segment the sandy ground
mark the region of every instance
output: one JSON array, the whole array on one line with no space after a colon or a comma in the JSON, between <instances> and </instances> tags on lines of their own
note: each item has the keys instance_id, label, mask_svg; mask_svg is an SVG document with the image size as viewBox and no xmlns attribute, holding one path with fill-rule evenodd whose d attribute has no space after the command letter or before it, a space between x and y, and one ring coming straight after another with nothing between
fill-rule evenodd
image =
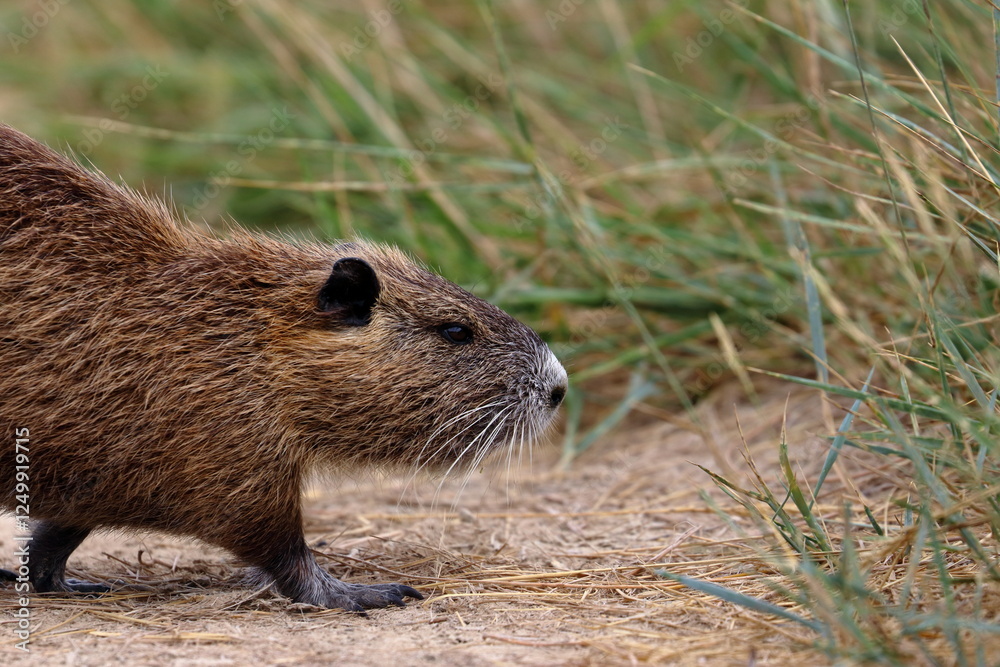
<instances>
[{"instance_id":1,"label":"sandy ground","mask_svg":"<svg viewBox=\"0 0 1000 667\"><path fill-rule=\"evenodd\" d=\"M261 592L243 584L239 567L224 553L195 542L154 535L93 534L69 561L74 577L125 581L138 586L96 599L33 598L30 652L15 649L12 588L0 589L0 663L62 665L243 665L247 664L344 665L602 665L613 664L746 665L823 664L801 641L809 639L799 629L700 595L655 575L653 564L715 580L755 573L755 565L738 557L742 516L731 513L732 526L698 496L701 489L723 498L693 462L721 471L727 466L744 470L736 416L760 466L774 460L788 396L776 392L770 401L736 405L736 394L721 392L697 409L712 434L707 440L686 427L683 419L660 420L648 415L595 447L566 471L558 471L556 446L536 450L533 463L506 477L504 462L468 477L412 482L406 475L321 485L309 493L306 535L334 575L356 582L404 581L424 591L426 600L361 616L297 606L267 590ZM793 395L786 411L789 436L805 466L820 458L821 400L813 393ZM5 519L0 534L0 566L11 567L13 522Z\"/></svg>"}]
</instances>

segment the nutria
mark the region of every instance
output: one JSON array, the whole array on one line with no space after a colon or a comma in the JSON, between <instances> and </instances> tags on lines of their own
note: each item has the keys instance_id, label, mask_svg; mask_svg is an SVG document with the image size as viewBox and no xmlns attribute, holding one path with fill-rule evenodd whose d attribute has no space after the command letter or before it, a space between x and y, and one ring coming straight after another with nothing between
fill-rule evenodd
<instances>
[{"instance_id":1,"label":"nutria","mask_svg":"<svg viewBox=\"0 0 1000 667\"><path fill-rule=\"evenodd\" d=\"M479 462L491 450L528 444L549 425L566 391L566 373L536 333L494 306L418 266L396 249L364 242L296 244L236 229L222 239L175 221L164 204L109 181L7 126L0 125L0 423L8 435L0 453L5 510L29 514L34 528L17 590L99 592L108 587L64 577L68 555L95 529L143 529L193 537L223 547L270 578L277 591L295 601L355 611L402 604L404 597L421 598L420 592L401 584L359 585L338 581L316 563L303 537L300 491L305 475L318 467L346 472L359 464L449 465Z\"/></svg>"}]
</instances>

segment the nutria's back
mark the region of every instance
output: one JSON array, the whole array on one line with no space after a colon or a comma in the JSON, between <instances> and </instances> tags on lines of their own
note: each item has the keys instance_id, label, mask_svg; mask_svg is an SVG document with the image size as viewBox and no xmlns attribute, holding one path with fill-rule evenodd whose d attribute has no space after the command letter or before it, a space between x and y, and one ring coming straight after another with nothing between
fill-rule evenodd
<instances>
[{"instance_id":1,"label":"nutria's back","mask_svg":"<svg viewBox=\"0 0 1000 667\"><path fill-rule=\"evenodd\" d=\"M363 242L295 245L238 230L222 241L176 223L164 206L85 170L7 126L0 126L0 421L7 432L30 429L31 516L44 521L37 544L102 527L137 527L192 535L227 548L271 574L286 595L317 604L355 608L393 603L400 594L351 588L315 567L302 542L299 497L303 476L315 464L347 469L360 463L420 465L478 460L495 448L529 442L548 426L565 391L565 372L535 333L492 305L412 263L396 250ZM13 470L14 449L1 449L0 465ZM4 507L14 509L13 488L4 495ZM68 552L44 560L64 563Z\"/></svg>"}]
</instances>

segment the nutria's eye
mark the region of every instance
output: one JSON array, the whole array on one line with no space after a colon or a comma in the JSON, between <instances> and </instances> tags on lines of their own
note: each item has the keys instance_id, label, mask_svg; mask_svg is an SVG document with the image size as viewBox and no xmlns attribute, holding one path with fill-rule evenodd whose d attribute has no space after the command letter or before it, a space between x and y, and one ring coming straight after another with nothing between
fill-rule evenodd
<instances>
[{"instance_id":1,"label":"nutria's eye","mask_svg":"<svg viewBox=\"0 0 1000 667\"><path fill-rule=\"evenodd\" d=\"M456 344L468 344L473 342L473 335L471 329L467 326L455 323L448 323L438 327L438 331L443 338L449 342Z\"/></svg>"}]
</instances>

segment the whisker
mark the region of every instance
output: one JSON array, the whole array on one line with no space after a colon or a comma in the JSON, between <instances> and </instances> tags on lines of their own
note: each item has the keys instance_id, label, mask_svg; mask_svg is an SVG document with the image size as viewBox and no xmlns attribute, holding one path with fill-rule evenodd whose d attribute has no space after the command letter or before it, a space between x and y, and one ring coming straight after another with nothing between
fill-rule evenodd
<instances>
[{"instance_id":1,"label":"whisker","mask_svg":"<svg viewBox=\"0 0 1000 667\"><path fill-rule=\"evenodd\" d=\"M449 426L461 420L478 411L501 405L506 401L504 399L500 399L467 410L446 421L428 436L428 441L432 440Z\"/></svg>"},{"instance_id":2,"label":"whisker","mask_svg":"<svg viewBox=\"0 0 1000 667\"><path fill-rule=\"evenodd\" d=\"M425 464L430 461L434 460L434 457L446 448L463 434L476 425L476 422L470 422L459 431L454 434L440 446L436 449ZM488 428L495 420L512 406L508 406L496 414L484 428ZM466 453L463 450L458 456L452 466ZM452 469L449 468L445 475ZM470 445L474 443L476 439L474 439Z\"/></svg>"},{"instance_id":3,"label":"whisker","mask_svg":"<svg viewBox=\"0 0 1000 667\"><path fill-rule=\"evenodd\" d=\"M488 430L498 419L502 419L508 412L517 406L517 404L512 404L497 413L483 429L470 442L458 455L450 466L444 473L435 493L434 502L436 503L444 482L453 469L459 464L462 459L471 449L475 447L477 442L486 434ZM501 421L494 430L494 432L503 426L503 422ZM485 446L484 451L489 450Z\"/></svg>"},{"instance_id":4,"label":"whisker","mask_svg":"<svg viewBox=\"0 0 1000 667\"><path fill-rule=\"evenodd\" d=\"M494 449L493 445L504 423L500 423L494 428L489 437L482 446L478 448L471 464L468 468L453 502L453 507L465 490L473 474L480 466L487 455Z\"/></svg>"},{"instance_id":5,"label":"whisker","mask_svg":"<svg viewBox=\"0 0 1000 667\"><path fill-rule=\"evenodd\" d=\"M457 503L465 488L479 464L490 450L498 432L503 428L505 422L501 420L483 441L483 446L478 448L467 471L465 478L458 491L452 504ZM450 473L468 452L475 446L477 441L485 435L491 426L513 408L518 406L515 404L511 404L496 414L489 422L458 456L445 472L438 487L439 491Z\"/></svg>"},{"instance_id":6,"label":"whisker","mask_svg":"<svg viewBox=\"0 0 1000 667\"><path fill-rule=\"evenodd\" d=\"M415 464L401 491L401 496L415 481L420 472L426 468L434 459L438 455L453 442L476 424L475 420L471 420L444 442L425 458L428 449L432 444L434 439L448 427L481 411L502 405L506 400L492 399L484 404L468 409L449 419L439 426L435 430L424 442L415 460Z\"/></svg>"}]
</instances>

